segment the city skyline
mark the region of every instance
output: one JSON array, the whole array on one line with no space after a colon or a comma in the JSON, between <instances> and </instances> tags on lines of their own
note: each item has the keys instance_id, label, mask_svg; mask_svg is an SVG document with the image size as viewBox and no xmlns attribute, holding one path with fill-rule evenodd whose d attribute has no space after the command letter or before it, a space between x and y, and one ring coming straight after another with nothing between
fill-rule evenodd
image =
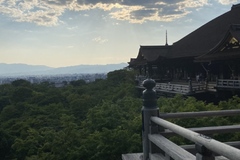
<instances>
[{"instance_id":1,"label":"city skyline","mask_svg":"<svg viewBox=\"0 0 240 160\"><path fill-rule=\"evenodd\" d=\"M0 56L1 58L0 63L23 63L33 65L44 65L52 67L58 67L71 66L85 64L112 64L126 62L137 55L140 45L165 45L166 41L166 30L168 33L168 44L172 44L211 20L230 10L232 5L239 3L239 0L201 0L197 1L191 0L161 0L163 1L151 0L147 1L141 0L130 0L126 1L122 0L106 0L102 1L86 0L24 0L0 0Z\"/></svg>"}]
</instances>

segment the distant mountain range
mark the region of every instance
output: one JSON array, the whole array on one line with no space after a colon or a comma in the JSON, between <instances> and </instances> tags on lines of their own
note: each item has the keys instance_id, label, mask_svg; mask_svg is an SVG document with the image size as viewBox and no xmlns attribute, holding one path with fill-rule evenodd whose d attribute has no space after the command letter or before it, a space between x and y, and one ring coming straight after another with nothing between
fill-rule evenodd
<instances>
[{"instance_id":1,"label":"distant mountain range","mask_svg":"<svg viewBox=\"0 0 240 160\"><path fill-rule=\"evenodd\" d=\"M127 66L127 63L112 64L102 65L80 65L63 67L55 68L42 65L37 65L17 64L10 64L0 63L0 76L13 76L36 75L49 75L68 74L87 74L87 73L91 74L98 73L107 73L111 71L122 69Z\"/></svg>"}]
</instances>

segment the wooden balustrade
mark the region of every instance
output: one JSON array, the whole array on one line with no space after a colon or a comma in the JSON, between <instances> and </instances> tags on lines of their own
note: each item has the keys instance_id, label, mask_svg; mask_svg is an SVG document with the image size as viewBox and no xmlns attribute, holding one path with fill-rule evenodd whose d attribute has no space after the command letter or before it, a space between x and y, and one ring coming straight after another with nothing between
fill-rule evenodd
<instances>
[{"instance_id":1,"label":"wooden balustrade","mask_svg":"<svg viewBox=\"0 0 240 160\"><path fill-rule=\"evenodd\" d=\"M228 90L240 90L240 80L221 79L218 79L217 81L213 83L214 82L195 83L197 82L193 83L189 79L188 83L184 82L176 82L160 83L156 83L155 89L157 92L178 94L187 95L191 95L206 92L217 92L217 89ZM143 80L146 77L142 76L138 76L137 78L139 83L138 86L139 88L143 88L142 84Z\"/></svg>"},{"instance_id":2,"label":"wooden balustrade","mask_svg":"<svg viewBox=\"0 0 240 160\"><path fill-rule=\"evenodd\" d=\"M218 141L204 135L194 132L189 129L187 129L172 123L162 119L158 117L151 117L151 121L161 126L170 130L178 135L179 135L197 144L199 144L207 148L207 149L225 157L231 160L240 160L240 150L237 149L233 147ZM173 155L169 152L165 152L165 154L168 154L171 158L172 156ZM173 159L186 160L179 157L175 158ZM151 139L151 142L155 143L157 142ZM238 124L238 130L240 130L240 126ZM163 143L161 143L161 145L166 145ZM216 133L220 133L217 131L216 129ZM171 149L171 146L168 147ZM149 136L151 137L151 133Z\"/></svg>"},{"instance_id":3,"label":"wooden balustrade","mask_svg":"<svg viewBox=\"0 0 240 160\"><path fill-rule=\"evenodd\" d=\"M240 88L240 80L236 80L226 79L218 79L217 82L216 87L219 88Z\"/></svg>"},{"instance_id":4,"label":"wooden balustrade","mask_svg":"<svg viewBox=\"0 0 240 160\"><path fill-rule=\"evenodd\" d=\"M165 92L174 93L185 94L185 95L193 93L197 93L206 91L206 85L204 84L184 84L168 83L156 83L156 88L155 86L156 91L160 91Z\"/></svg>"},{"instance_id":5,"label":"wooden balustrade","mask_svg":"<svg viewBox=\"0 0 240 160\"><path fill-rule=\"evenodd\" d=\"M143 85L146 89L143 93L143 101L142 116L143 128L142 126L143 154L127 154L122 156L122 160L153 160L157 159L162 160L215 160L240 160L240 150L234 147L240 147L240 141L223 143L202 134L224 133L239 132L240 130L240 125L222 126L217 126L194 128L185 128L167 121L166 119L171 118L190 118L218 116L231 116L240 114L240 110L233 110L211 111L193 112L171 113L159 113L159 109L156 105L156 93L153 89L155 86L155 82L149 79L144 81ZM178 135L183 137L193 142L194 145L190 145L180 146L170 141L167 137L171 136L173 135ZM202 90L201 86L196 86L191 90L197 89ZM170 85L169 83L168 89L176 87L175 85ZM227 82L228 86L231 82Z\"/></svg>"}]
</instances>

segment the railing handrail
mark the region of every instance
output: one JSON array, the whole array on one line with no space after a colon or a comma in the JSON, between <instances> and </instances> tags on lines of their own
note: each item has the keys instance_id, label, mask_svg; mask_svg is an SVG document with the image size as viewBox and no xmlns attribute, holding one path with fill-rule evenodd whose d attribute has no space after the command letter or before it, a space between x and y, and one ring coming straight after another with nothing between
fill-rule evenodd
<instances>
[{"instance_id":1,"label":"railing handrail","mask_svg":"<svg viewBox=\"0 0 240 160\"><path fill-rule=\"evenodd\" d=\"M158 117L154 117L151 117L151 121L163 127L168 129L181 136L193 142L203 145L208 149L214 152L224 156L229 159L234 160L240 159L240 150L237 149L231 146L230 146L211 138L200 134L187 129L172 123Z\"/></svg>"},{"instance_id":2,"label":"railing handrail","mask_svg":"<svg viewBox=\"0 0 240 160\"><path fill-rule=\"evenodd\" d=\"M240 82L240 80L228 79L217 79L217 81L229 81L236 82Z\"/></svg>"},{"instance_id":3,"label":"railing handrail","mask_svg":"<svg viewBox=\"0 0 240 160\"><path fill-rule=\"evenodd\" d=\"M159 117L164 119L177 118L188 118L205 117L222 116L230 116L239 115L240 113L240 109L236 109L232 110L223 110L207 111L190 112L184 112L168 113L161 113L160 112Z\"/></svg>"},{"instance_id":4,"label":"railing handrail","mask_svg":"<svg viewBox=\"0 0 240 160\"><path fill-rule=\"evenodd\" d=\"M226 79L218 79L217 82L216 87L230 87L239 88L240 86L240 80Z\"/></svg>"}]
</instances>

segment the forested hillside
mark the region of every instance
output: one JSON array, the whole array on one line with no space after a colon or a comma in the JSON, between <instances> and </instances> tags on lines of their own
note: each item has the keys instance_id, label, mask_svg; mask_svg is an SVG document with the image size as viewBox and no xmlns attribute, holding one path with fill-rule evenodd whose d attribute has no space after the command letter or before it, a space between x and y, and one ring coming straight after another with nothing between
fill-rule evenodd
<instances>
[{"instance_id":1,"label":"forested hillside","mask_svg":"<svg viewBox=\"0 0 240 160\"><path fill-rule=\"evenodd\" d=\"M82 80L74 81L60 88L56 88L53 84L46 82L39 84L33 84L24 80L17 80L9 84L0 85L0 159L35 160L116 160L121 159L121 154L126 153L141 152L142 148L141 143L141 114L142 100L137 95L134 80L134 73L126 70L119 70L108 73L107 79L103 80L97 80L91 83L86 83ZM195 111L208 110L214 110L236 108L240 108L240 98L235 97L227 102L222 102L217 106L210 104L206 104L193 98L189 98L185 100L180 96L172 98L162 98L158 99L158 104L161 112ZM196 126L228 124L233 122L237 124L240 120L239 116L231 118L217 118L205 119L207 118L175 121L183 126L191 127ZM228 135L230 136L218 137L224 139L239 139L240 135ZM176 138L174 140L179 143L184 143L184 139Z\"/></svg>"},{"instance_id":2,"label":"forested hillside","mask_svg":"<svg viewBox=\"0 0 240 160\"><path fill-rule=\"evenodd\" d=\"M125 70L118 70L120 71L110 72L106 80L97 80L92 83L86 83L82 80L74 81L62 88L56 88L54 85L47 82L39 84L31 84L27 81L23 80L16 80L10 84L0 85L0 159L38 160L42 159L49 160L86 160L97 159L108 160L119 159L122 153L131 152L137 152L141 150L141 139L140 135L141 127L141 99L135 97L134 78L134 74Z\"/></svg>"}]
</instances>

